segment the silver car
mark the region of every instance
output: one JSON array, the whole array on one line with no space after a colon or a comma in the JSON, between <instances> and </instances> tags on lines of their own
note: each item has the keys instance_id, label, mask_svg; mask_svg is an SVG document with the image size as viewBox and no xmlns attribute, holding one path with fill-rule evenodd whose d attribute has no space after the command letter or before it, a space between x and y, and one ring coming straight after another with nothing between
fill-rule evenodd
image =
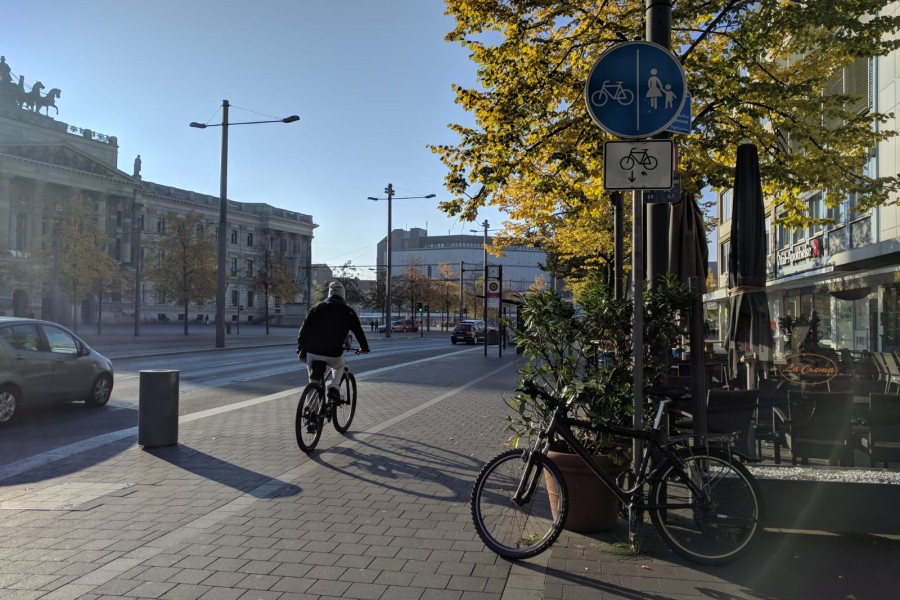
<instances>
[{"instance_id":1,"label":"silver car","mask_svg":"<svg viewBox=\"0 0 900 600\"><path fill-rule=\"evenodd\" d=\"M35 319L0 317L0 425L11 421L23 408L41 403L83 401L89 406L103 406L108 402L113 385L113 367L111 361L94 350L72 332L59 324Z\"/></svg>"}]
</instances>

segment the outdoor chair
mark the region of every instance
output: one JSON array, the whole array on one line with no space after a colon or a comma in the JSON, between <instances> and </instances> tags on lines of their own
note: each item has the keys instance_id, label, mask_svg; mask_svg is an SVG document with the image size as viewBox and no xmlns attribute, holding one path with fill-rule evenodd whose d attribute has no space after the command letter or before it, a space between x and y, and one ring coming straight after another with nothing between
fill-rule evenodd
<instances>
[{"instance_id":1,"label":"outdoor chair","mask_svg":"<svg viewBox=\"0 0 900 600\"><path fill-rule=\"evenodd\" d=\"M832 464L853 465L852 425L853 421L853 392L813 392L802 390L789 390L788 397L790 410L789 421L789 441L794 465L799 460L805 465L809 458L827 459Z\"/></svg>"},{"instance_id":2,"label":"outdoor chair","mask_svg":"<svg viewBox=\"0 0 900 600\"><path fill-rule=\"evenodd\" d=\"M891 387L897 385L897 392L900 393L900 365L894 355L888 352L879 353L884 364L887 370L886 384L885 393L891 393Z\"/></svg>"},{"instance_id":3,"label":"outdoor chair","mask_svg":"<svg viewBox=\"0 0 900 600\"><path fill-rule=\"evenodd\" d=\"M756 419L758 390L709 390L707 396L707 429L710 434L735 434L734 453L746 460L756 461L760 460L756 439Z\"/></svg>"},{"instance_id":4,"label":"outdoor chair","mask_svg":"<svg viewBox=\"0 0 900 600\"><path fill-rule=\"evenodd\" d=\"M791 384L780 378L771 378L758 381L758 408L756 420L756 436L758 447L758 453L762 455L762 443L767 442L773 444L774 462L779 465L781 461L781 448L786 445L786 437L788 430L788 421L789 409L787 392Z\"/></svg>"},{"instance_id":5,"label":"outdoor chair","mask_svg":"<svg viewBox=\"0 0 900 600\"><path fill-rule=\"evenodd\" d=\"M840 360L840 368L842 373L854 377L856 376L856 368L855 361L851 352L848 348L842 348L839 350Z\"/></svg>"},{"instance_id":6,"label":"outdoor chair","mask_svg":"<svg viewBox=\"0 0 900 600\"><path fill-rule=\"evenodd\" d=\"M874 393L869 396L870 403L868 421L869 429L867 438L870 467L881 461L886 469L889 462L900 461L900 395L878 394Z\"/></svg>"},{"instance_id":7,"label":"outdoor chair","mask_svg":"<svg viewBox=\"0 0 900 600\"><path fill-rule=\"evenodd\" d=\"M884 386L884 393L888 393L890 384L890 375L888 371L887 365L881 352L873 352L870 354L872 361L873 361L878 373L877 378Z\"/></svg>"}]
</instances>

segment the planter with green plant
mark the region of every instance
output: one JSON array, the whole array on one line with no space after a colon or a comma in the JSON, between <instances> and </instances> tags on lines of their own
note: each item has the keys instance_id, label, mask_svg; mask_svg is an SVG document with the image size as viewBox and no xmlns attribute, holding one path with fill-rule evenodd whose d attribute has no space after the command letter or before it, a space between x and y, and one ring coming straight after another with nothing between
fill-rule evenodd
<instances>
[{"instance_id":1,"label":"planter with green plant","mask_svg":"<svg viewBox=\"0 0 900 600\"><path fill-rule=\"evenodd\" d=\"M633 304L631 300L615 298L608 285L596 278L588 282L579 293L574 304L552 291L533 293L525 298L521 311L523 329L516 334L516 343L528 360L518 372L522 379L541 383L552 395L566 400L572 417L594 424L631 425L634 408L633 381ZM689 306L690 292L673 277L667 277L653 289L644 290L644 378L648 385L660 380L666 366L664 349L670 349L683 331L681 313ZM608 529L615 523L617 508L612 495L608 496L607 511L601 512L597 507L607 490L592 473L567 475L564 471L569 490L586 491L586 506L583 510L575 498L571 499L566 529L585 532ZM542 421L549 413L548 407L538 398L520 394L510 401L509 427L515 444L538 433ZM581 441L597 455L604 456L611 471L627 469L630 448L611 438L586 430L577 432ZM569 461L563 456L568 450L563 443L551 440L551 457L560 467ZM581 460L574 456L573 463L581 467ZM587 517L597 517L597 522L589 523ZM643 414L653 415L651 406Z\"/></svg>"}]
</instances>

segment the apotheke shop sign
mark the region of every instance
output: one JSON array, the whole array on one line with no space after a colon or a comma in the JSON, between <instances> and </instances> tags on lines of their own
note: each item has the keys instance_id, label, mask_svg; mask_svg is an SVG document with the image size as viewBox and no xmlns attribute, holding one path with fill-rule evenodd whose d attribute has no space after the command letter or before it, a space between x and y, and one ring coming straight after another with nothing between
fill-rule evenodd
<instances>
[{"instance_id":1,"label":"apotheke shop sign","mask_svg":"<svg viewBox=\"0 0 900 600\"><path fill-rule=\"evenodd\" d=\"M779 251L777 255L779 266L792 265L798 262L822 257L822 238L817 238L809 242L803 246L799 246Z\"/></svg>"}]
</instances>

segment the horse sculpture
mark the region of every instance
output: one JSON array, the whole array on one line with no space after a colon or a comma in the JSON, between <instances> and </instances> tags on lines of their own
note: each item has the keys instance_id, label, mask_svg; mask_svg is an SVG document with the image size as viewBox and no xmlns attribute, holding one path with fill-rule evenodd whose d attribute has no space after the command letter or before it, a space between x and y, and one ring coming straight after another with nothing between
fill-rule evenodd
<instances>
[{"instance_id":1,"label":"horse sculpture","mask_svg":"<svg viewBox=\"0 0 900 600\"><path fill-rule=\"evenodd\" d=\"M45 108L47 116L49 116L49 108L52 107L56 110L56 114L58 114L58 109L55 104L55 100L60 97L62 91L58 88L52 88L44 97L39 93L45 87L39 80L33 84L31 91L24 96L23 104L28 108L35 112L39 112L41 108Z\"/></svg>"},{"instance_id":2,"label":"horse sculpture","mask_svg":"<svg viewBox=\"0 0 900 600\"><path fill-rule=\"evenodd\" d=\"M60 97L62 91L58 88L53 88L44 96L40 96L34 106L35 112L39 112L41 108L46 108L46 114L49 118L49 108L53 107L58 116L58 109L55 104L55 100Z\"/></svg>"}]
</instances>

